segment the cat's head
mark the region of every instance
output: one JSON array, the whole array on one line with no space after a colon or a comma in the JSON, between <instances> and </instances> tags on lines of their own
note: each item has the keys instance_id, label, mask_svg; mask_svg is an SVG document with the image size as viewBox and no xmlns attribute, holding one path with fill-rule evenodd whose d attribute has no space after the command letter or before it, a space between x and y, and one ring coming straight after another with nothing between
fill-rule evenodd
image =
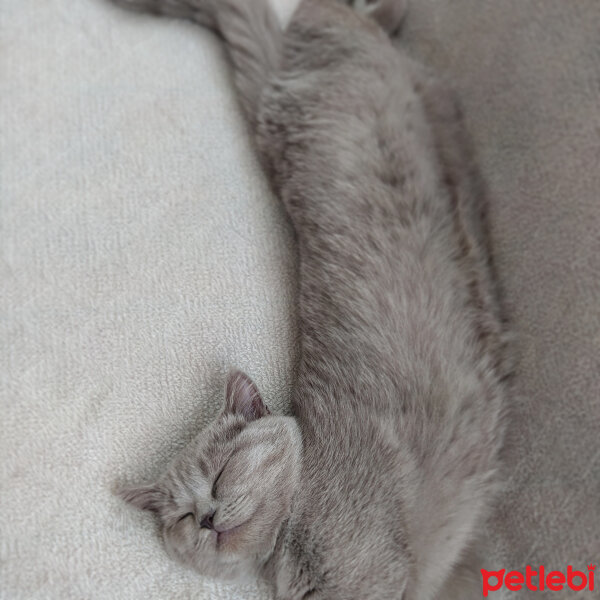
<instances>
[{"instance_id":1,"label":"cat's head","mask_svg":"<svg viewBox=\"0 0 600 600\"><path fill-rule=\"evenodd\" d=\"M254 574L272 552L282 522L287 517L299 478L301 459L301 440L299 430L294 418L271 415L261 398L255 385L247 375L237 371L230 374L226 388L225 406L216 420L193 440L174 460L166 472L155 483L121 489L120 495L136 507L156 513L159 519L167 551L176 559L206 575L239 579Z\"/></svg>"}]
</instances>

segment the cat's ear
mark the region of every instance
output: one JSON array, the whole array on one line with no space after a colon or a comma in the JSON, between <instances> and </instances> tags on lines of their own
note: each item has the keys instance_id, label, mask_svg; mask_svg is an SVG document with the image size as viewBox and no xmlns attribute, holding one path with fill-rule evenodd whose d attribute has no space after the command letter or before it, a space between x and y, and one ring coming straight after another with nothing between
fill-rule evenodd
<instances>
[{"instance_id":1,"label":"cat's ear","mask_svg":"<svg viewBox=\"0 0 600 600\"><path fill-rule=\"evenodd\" d=\"M167 496L165 492L157 484L148 484L150 485L130 486L120 488L117 493L122 499L140 509L155 512L159 512L162 507L166 504Z\"/></svg>"},{"instance_id":2,"label":"cat's ear","mask_svg":"<svg viewBox=\"0 0 600 600\"><path fill-rule=\"evenodd\" d=\"M229 374L226 387L226 395L225 412L242 416L248 421L253 421L270 414L269 410L262 400L258 389L252 380L244 373L236 369Z\"/></svg>"}]
</instances>

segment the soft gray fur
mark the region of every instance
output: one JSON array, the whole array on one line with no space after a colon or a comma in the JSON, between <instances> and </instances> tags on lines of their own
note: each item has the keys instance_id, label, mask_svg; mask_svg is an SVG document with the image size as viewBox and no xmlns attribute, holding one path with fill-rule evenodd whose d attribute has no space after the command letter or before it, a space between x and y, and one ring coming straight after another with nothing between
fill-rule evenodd
<instances>
[{"instance_id":1,"label":"soft gray fur","mask_svg":"<svg viewBox=\"0 0 600 600\"><path fill-rule=\"evenodd\" d=\"M224 412L175 460L158 483L124 490L124 498L159 515L169 553L206 574L233 577L260 574L271 583L277 600L419 600L479 597L473 589L477 537L496 488L503 429L505 337L489 264L480 189L456 105L448 88L392 47L385 31L396 31L403 15L403 1L358 2L358 12L335 0L304 0L284 33L266 0L117 0L128 7L189 18L216 30L227 44L241 101L266 170L294 225L299 249L301 358L292 403L294 418L270 415L250 378L236 371L228 380Z\"/></svg>"}]
</instances>

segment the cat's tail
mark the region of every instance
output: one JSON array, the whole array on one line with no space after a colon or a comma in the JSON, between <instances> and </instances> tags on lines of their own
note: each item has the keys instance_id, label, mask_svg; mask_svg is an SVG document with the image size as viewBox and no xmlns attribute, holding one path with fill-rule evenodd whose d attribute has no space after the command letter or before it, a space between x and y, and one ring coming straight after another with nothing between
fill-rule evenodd
<instances>
[{"instance_id":1,"label":"cat's tail","mask_svg":"<svg viewBox=\"0 0 600 600\"><path fill-rule=\"evenodd\" d=\"M128 9L188 19L211 29L220 35L225 41L234 70L235 81L242 106L251 125L255 125L262 91L271 73L276 70L280 62L282 39L282 28L268 0L113 0L113 2Z\"/></svg>"}]
</instances>

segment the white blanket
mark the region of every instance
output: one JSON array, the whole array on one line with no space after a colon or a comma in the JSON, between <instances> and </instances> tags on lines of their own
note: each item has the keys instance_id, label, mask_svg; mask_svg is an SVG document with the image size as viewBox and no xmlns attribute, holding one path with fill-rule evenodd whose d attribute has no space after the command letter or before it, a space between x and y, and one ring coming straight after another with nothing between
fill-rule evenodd
<instances>
[{"instance_id":1,"label":"white blanket","mask_svg":"<svg viewBox=\"0 0 600 600\"><path fill-rule=\"evenodd\" d=\"M0 440L0 598L255 598L257 593L206 580L172 562L163 549L152 517L129 508L111 493L116 483L154 477L184 443L217 414L227 369L236 365L253 375L273 409L285 408L294 353L294 237L281 206L270 192L256 160L233 91L224 53L216 36L187 24L126 13L100 0L3 0L0 10L2 29L0 112L1 210L0 382L2 421Z\"/></svg>"}]
</instances>

